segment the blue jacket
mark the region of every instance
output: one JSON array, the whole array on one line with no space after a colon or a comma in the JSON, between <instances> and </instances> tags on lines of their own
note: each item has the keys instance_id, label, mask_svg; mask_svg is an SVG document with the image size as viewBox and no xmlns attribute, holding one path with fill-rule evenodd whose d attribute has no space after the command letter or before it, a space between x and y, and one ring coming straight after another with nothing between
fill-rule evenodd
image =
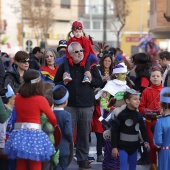
<instances>
[{"instance_id":1,"label":"blue jacket","mask_svg":"<svg viewBox=\"0 0 170 170\"><path fill-rule=\"evenodd\" d=\"M69 144L73 141L72 126L71 114L68 112L64 110L62 109L64 108L54 108L54 113L57 119L58 124L61 130L62 136L62 138L60 143L58 147L56 148L60 150L60 156L69 156L70 154Z\"/></svg>"}]
</instances>

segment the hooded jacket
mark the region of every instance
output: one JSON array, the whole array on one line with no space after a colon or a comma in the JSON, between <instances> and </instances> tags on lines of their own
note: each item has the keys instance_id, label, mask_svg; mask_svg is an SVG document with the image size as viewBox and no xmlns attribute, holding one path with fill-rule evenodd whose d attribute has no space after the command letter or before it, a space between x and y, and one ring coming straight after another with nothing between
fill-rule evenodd
<instances>
[{"instance_id":1,"label":"hooded jacket","mask_svg":"<svg viewBox=\"0 0 170 170\"><path fill-rule=\"evenodd\" d=\"M14 91L15 95L17 93L19 88L21 84L21 80L19 72L17 70L17 65L14 63L12 63L8 69L6 73L4 81L4 85L5 87L9 84Z\"/></svg>"}]
</instances>

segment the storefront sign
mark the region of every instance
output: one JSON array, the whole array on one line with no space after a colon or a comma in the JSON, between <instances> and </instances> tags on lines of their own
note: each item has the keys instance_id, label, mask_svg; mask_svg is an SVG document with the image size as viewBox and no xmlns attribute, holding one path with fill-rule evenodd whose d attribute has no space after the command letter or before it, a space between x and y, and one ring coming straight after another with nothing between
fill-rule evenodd
<instances>
[{"instance_id":1,"label":"storefront sign","mask_svg":"<svg viewBox=\"0 0 170 170\"><path fill-rule=\"evenodd\" d=\"M126 42L139 42L140 41L140 37L126 37Z\"/></svg>"}]
</instances>

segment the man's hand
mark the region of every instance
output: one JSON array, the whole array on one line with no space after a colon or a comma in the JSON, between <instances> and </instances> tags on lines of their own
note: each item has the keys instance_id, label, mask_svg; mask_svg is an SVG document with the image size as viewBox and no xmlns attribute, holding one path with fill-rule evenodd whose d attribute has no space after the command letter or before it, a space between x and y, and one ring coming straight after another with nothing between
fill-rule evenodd
<instances>
[{"instance_id":1,"label":"man's hand","mask_svg":"<svg viewBox=\"0 0 170 170\"><path fill-rule=\"evenodd\" d=\"M66 81L64 81L64 78L69 74L66 72L64 72L63 76L63 82L65 86L68 82Z\"/></svg>"},{"instance_id":2,"label":"man's hand","mask_svg":"<svg viewBox=\"0 0 170 170\"><path fill-rule=\"evenodd\" d=\"M116 158L119 156L119 153L117 148L113 148L112 151L112 155L115 159Z\"/></svg>"}]
</instances>

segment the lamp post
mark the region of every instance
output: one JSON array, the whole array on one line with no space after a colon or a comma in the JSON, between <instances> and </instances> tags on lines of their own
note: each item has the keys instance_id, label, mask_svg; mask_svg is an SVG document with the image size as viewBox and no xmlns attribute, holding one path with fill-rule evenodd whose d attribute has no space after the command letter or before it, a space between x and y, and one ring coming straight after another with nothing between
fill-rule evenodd
<instances>
[{"instance_id":1,"label":"lamp post","mask_svg":"<svg viewBox=\"0 0 170 170\"><path fill-rule=\"evenodd\" d=\"M104 5L102 6L104 6L103 9L104 7L103 14L103 42L106 42L107 40L106 35L106 31L107 17L107 1L105 0L103 0Z\"/></svg>"}]
</instances>

